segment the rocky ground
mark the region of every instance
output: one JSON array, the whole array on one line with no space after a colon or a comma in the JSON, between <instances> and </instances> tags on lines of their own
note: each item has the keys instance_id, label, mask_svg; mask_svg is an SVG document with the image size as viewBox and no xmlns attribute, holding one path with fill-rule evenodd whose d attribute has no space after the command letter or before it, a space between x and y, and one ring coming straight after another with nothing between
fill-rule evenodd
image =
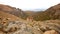
<instances>
[{"instance_id":1,"label":"rocky ground","mask_svg":"<svg viewBox=\"0 0 60 34\"><path fill-rule=\"evenodd\" d=\"M24 24L24 22L16 21L9 21L7 24L3 25L5 24L0 24L0 34L60 34L60 20L49 20L47 21L37 21L39 22L35 21L31 22L30 20L30 22L26 21Z\"/></svg>"}]
</instances>

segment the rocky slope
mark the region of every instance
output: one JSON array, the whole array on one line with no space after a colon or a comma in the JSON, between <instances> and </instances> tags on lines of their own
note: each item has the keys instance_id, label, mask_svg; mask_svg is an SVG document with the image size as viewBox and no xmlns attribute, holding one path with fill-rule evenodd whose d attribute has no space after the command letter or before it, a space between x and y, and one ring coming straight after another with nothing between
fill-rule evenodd
<instances>
[{"instance_id":1,"label":"rocky slope","mask_svg":"<svg viewBox=\"0 0 60 34\"><path fill-rule=\"evenodd\" d=\"M0 11L0 19L5 19L9 20L7 19L16 20L20 20L20 18L11 14L3 12L4 11Z\"/></svg>"},{"instance_id":2,"label":"rocky slope","mask_svg":"<svg viewBox=\"0 0 60 34\"><path fill-rule=\"evenodd\" d=\"M25 18L27 16L21 9L13 7L6 5L0 4L0 11L6 12L7 13L12 14L21 18Z\"/></svg>"},{"instance_id":3,"label":"rocky slope","mask_svg":"<svg viewBox=\"0 0 60 34\"><path fill-rule=\"evenodd\" d=\"M21 19L19 17L6 13L2 11L0 11L0 32L2 33L3 31L3 33L8 31L10 29L7 29L8 22L9 23L17 21L20 21Z\"/></svg>"},{"instance_id":4,"label":"rocky slope","mask_svg":"<svg viewBox=\"0 0 60 34\"><path fill-rule=\"evenodd\" d=\"M33 16L34 20L38 20L36 21L42 20L40 21L49 20L54 20L59 19L60 21L60 4L58 4L56 5L51 7L44 11L34 13L36 14L34 15Z\"/></svg>"},{"instance_id":5,"label":"rocky slope","mask_svg":"<svg viewBox=\"0 0 60 34\"><path fill-rule=\"evenodd\" d=\"M53 19L60 19L60 4L56 4L58 5L53 6L46 10L46 12L49 16L50 15L50 17ZM48 13L49 13L49 14L48 14Z\"/></svg>"}]
</instances>

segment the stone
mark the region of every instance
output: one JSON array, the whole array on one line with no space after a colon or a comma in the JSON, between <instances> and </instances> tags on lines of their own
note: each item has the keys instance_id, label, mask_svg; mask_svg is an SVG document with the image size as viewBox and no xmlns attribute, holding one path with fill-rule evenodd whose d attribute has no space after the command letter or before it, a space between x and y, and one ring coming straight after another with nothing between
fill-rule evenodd
<instances>
[{"instance_id":1,"label":"stone","mask_svg":"<svg viewBox=\"0 0 60 34\"><path fill-rule=\"evenodd\" d=\"M45 31L44 34L57 34L59 33L54 30L49 30L51 31Z\"/></svg>"}]
</instances>

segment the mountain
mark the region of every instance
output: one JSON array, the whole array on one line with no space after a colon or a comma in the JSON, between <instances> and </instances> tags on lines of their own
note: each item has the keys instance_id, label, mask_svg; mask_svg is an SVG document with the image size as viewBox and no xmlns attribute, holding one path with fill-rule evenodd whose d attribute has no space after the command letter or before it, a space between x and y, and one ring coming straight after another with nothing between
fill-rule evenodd
<instances>
[{"instance_id":1,"label":"mountain","mask_svg":"<svg viewBox=\"0 0 60 34\"><path fill-rule=\"evenodd\" d=\"M39 9L35 8L37 9L30 9L27 11L35 11L33 12L39 11L43 11L47 9L45 9L41 8L43 9L37 8ZM25 9L25 11L26 11L26 10Z\"/></svg>"},{"instance_id":2,"label":"mountain","mask_svg":"<svg viewBox=\"0 0 60 34\"><path fill-rule=\"evenodd\" d=\"M24 15L26 15L21 9L13 7L6 5L0 4L0 11L6 12L7 13L12 14L18 17L22 18L27 17Z\"/></svg>"},{"instance_id":3,"label":"mountain","mask_svg":"<svg viewBox=\"0 0 60 34\"><path fill-rule=\"evenodd\" d=\"M51 7L44 11L40 11L35 13L35 15L33 15L33 19L38 21L41 20L53 20L60 19L60 4L58 4L56 5Z\"/></svg>"},{"instance_id":4,"label":"mountain","mask_svg":"<svg viewBox=\"0 0 60 34\"><path fill-rule=\"evenodd\" d=\"M60 4L58 4L56 5L51 7L45 11L46 15L47 13L51 19L60 19Z\"/></svg>"},{"instance_id":5,"label":"mountain","mask_svg":"<svg viewBox=\"0 0 60 34\"><path fill-rule=\"evenodd\" d=\"M33 18L31 19L38 21L49 20L53 20L60 19L60 4L58 4L47 9L48 10L42 11L37 11L33 12L35 11L29 11L31 10L24 11L18 8L13 7L6 5L4 5L0 4L0 11L2 11L16 16L21 18L26 19L32 16Z\"/></svg>"},{"instance_id":6,"label":"mountain","mask_svg":"<svg viewBox=\"0 0 60 34\"><path fill-rule=\"evenodd\" d=\"M35 14L36 12L28 10L24 12L29 16Z\"/></svg>"}]
</instances>

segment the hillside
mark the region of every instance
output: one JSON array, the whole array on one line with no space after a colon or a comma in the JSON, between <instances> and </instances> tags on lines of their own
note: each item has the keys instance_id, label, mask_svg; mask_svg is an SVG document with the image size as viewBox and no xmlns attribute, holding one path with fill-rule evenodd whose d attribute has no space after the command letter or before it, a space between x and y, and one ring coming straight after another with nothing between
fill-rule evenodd
<instances>
[{"instance_id":1,"label":"hillside","mask_svg":"<svg viewBox=\"0 0 60 34\"><path fill-rule=\"evenodd\" d=\"M47 12L45 13L49 13L50 17L52 17L52 19L60 19L60 4L56 4L58 5L53 6L45 11Z\"/></svg>"},{"instance_id":2,"label":"hillside","mask_svg":"<svg viewBox=\"0 0 60 34\"><path fill-rule=\"evenodd\" d=\"M41 20L53 20L60 19L60 4L58 4L56 5L51 7L44 11L36 12L34 16L33 14L33 19L38 21Z\"/></svg>"},{"instance_id":3,"label":"hillside","mask_svg":"<svg viewBox=\"0 0 60 34\"><path fill-rule=\"evenodd\" d=\"M16 20L20 20L20 18L10 14L6 13L2 11L0 11L0 19L11 19L12 21Z\"/></svg>"},{"instance_id":4,"label":"hillside","mask_svg":"<svg viewBox=\"0 0 60 34\"><path fill-rule=\"evenodd\" d=\"M6 12L7 13L12 14L16 16L21 18L25 18L27 16L21 9L13 7L6 5L0 4L0 11Z\"/></svg>"}]
</instances>

